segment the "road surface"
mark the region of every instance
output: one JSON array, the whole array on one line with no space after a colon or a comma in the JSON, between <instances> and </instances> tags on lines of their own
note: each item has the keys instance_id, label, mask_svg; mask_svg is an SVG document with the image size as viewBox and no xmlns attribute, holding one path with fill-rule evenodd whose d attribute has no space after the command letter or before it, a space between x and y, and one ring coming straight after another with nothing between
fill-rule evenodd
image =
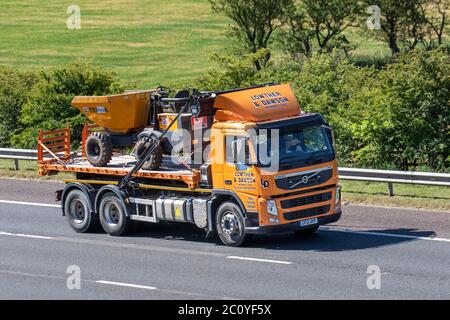
<instances>
[{"instance_id":1,"label":"road surface","mask_svg":"<svg viewBox=\"0 0 450 320\"><path fill-rule=\"evenodd\" d=\"M450 213L344 205L343 218L335 224L320 228L316 234L308 237L300 237L289 234L273 236L259 236L245 248L231 248L220 245L218 239L205 239L202 232L189 225L143 225L132 235L125 237L111 237L101 232L90 234L76 234L71 230L54 201L54 191L63 185L58 183L5 179L0 179L0 299L412 299L450 299ZM76 288L73 275L81 271L80 289ZM379 284L373 277L379 268L380 273Z\"/></svg>"}]
</instances>

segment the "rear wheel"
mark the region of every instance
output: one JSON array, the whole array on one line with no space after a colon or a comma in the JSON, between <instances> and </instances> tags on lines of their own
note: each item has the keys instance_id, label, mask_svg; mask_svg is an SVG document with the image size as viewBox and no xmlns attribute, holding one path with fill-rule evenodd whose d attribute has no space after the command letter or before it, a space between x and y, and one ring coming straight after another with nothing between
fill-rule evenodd
<instances>
[{"instance_id":1,"label":"rear wheel","mask_svg":"<svg viewBox=\"0 0 450 320\"><path fill-rule=\"evenodd\" d=\"M129 231L131 224L130 218L127 214L127 210L126 205L123 200L113 193L107 193L100 199L99 210L99 215L101 224L104 230L109 234L114 236L118 236L126 234Z\"/></svg>"},{"instance_id":2,"label":"rear wheel","mask_svg":"<svg viewBox=\"0 0 450 320\"><path fill-rule=\"evenodd\" d=\"M228 246L232 246L236 247L245 244L249 240L251 236L245 233L244 221L244 217L242 211L239 206L232 202L225 202L221 204L217 211L216 220L216 229L220 239L224 244Z\"/></svg>"},{"instance_id":3,"label":"rear wheel","mask_svg":"<svg viewBox=\"0 0 450 320\"><path fill-rule=\"evenodd\" d=\"M142 169L147 170L155 170L159 168L161 164L162 160L162 152L163 154L162 148L160 144L158 144L158 145L155 149L152 154L146 162L142 165ZM148 139L141 139L137 142L136 147L136 158L137 160L141 159L144 155L145 151L150 147L152 143L156 143L158 142L152 140L148 141L146 140Z\"/></svg>"},{"instance_id":4,"label":"rear wheel","mask_svg":"<svg viewBox=\"0 0 450 320\"><path fill-rule=\"evenodd\" d=\"M94 166L99 167L106 166L112 158L112 145L110 137L104 132L94 132L87 138L85 147L86 155L87 160Z\"/></svg>"},{"instance_id":5,"label":"rear wheel","mask_svg":"<svg viewBox=\"0 0 450 320\"><path fill-rule=\"evenodd\" d=\"M99 224L98 215L90 211L90 202L88 198L82 191L77 189L72 189L74 190L69 191L64 203L64 213L68 220L69 224L76 232L83 233L92 231L98 228Z\"/></svg>"}]
</instances>

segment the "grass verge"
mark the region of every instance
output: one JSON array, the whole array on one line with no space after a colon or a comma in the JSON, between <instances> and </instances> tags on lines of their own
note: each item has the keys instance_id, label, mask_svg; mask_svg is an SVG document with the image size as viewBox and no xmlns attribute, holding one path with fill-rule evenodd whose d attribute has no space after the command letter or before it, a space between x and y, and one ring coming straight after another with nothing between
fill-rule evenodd
<instances>
[{"instance_id":1,"label":"grass verge","mask_svg":"<svg viewBox=\"0 0 450 320\"><path fill-rule=\"evenodd\" d=\"M74 177L74 174L70 173L61 173L57 175L46 176L40 177L37 172L38 172L38 167L36 161L19 161L19 170L16 171L14 167L14 161L6 159L0 159L0 177L16 178L25 179L32 179L54 181L60 181L64 179L69 179Z\"/></svg>"},{"instance_id":2,"label":"grass verge","mask_svg":"<svg viewBox=\"0 0 450 320\"><path fill-rule=\"evenodd\" d=\"M406 207L410 208L430 210L446 211L450 212L450 188L446 187L402 184L394 184L394 197L389 197L387 190L387 183L342 180L341 180L341 184L343 189L343 202L347 201L353 204L361 204L381 206Z\"/></svg>"}]
</instances>

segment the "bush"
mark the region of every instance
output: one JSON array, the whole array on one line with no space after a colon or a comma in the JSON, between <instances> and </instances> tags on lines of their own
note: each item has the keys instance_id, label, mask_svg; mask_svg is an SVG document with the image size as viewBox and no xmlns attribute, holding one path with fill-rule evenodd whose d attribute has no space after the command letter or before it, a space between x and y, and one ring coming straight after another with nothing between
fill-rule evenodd
<instances>
[{"instance_id":1,"label":"bush","mask_svg":"<svg viewBox=\"0 0 450 320\"><path fill-rule=\"evenodd\" d=\"M353 99L360 99L359 96L365 93L373 84L371 83L375 72L375 68L359 68L349 62L346 57L335 52L331 54L314 54L311 59L306 60L294 81L293 86L300 104L304 110L311 112L317 112L321 113L334 129L336 140L336 146L337 156L341 165L351 165L356 162L351 152L360 147L359 143L354 137L352 131L352 124L357 123L364 117L364 107L353 103Z\"/></svg>"},{"instance_id":2,"label":"bush","mask_svg":"<svg viewBox=\"0 0 450 320\"><path fill-rule=\"evenodd\" d=\"M394 61L379 71L373 67L357 67L335 54L315 56L305 63L294 84L300 102L307 111L321 112L334 128L337 142L336 146L339 160L342 165L413 170L425 166L432 170L446 170L449 165L449 155L450 137L449 133L450 113L449 109L450 67L448 54L442 49L427 51L418 49L407 53L398 55Z\"/></svg>"},{"instance_id":3,"label":"bush","mask_svg":"<svg viewBox=\"0 0 450 320\"><path fill-rule=\"evenodd\" d=\"M450 164L450 107L450 63L448 51L442 48L431 51L415 50L397 56L388 64L380 69L373 67L360 67L350 62L347 57L337 52L329 54L316 54L299 64L288 60L276 64L272 63L258 72L253 62L267 54L267 49L243 56L214 56L219 66L189 86L205 90L222 90L270 82L291 83L303 110L322 113L335 130L337 156L340 164L350 166L412 170L421 169L448 171ZM79 144L82 125L87 120L69 105L74 95L103 95L123 92L123 87L114 74L96 69L82 63L73 63L67 67L39 73L16 72L8 68L0 68L0 146L35 148L38 129L49 130L69 126L73 129L73 145Z\"/></svg>"},{"instance_id":4,"label":"bush","mask_svg":"<svg viewBox=\"0 0 450 320\"><path fill-rule=\"evenodd\" d=\"M37 134L39 130L51 130L70 126L73 130L72 135L72 141L75 146L80 142L82 126L86 121L84 116L80 114L78 110L71 107L71 101L74 96L79 95L105 95L123 92L123 88L113 73L102 71L84 63L76 62L71 64L67 67L55 69L48 72L42 72L39 80L33 87L29 93L27 102L22 107L19 120L20 124L24 129L12 136L12 142L14 146L25 148L35 148Z\"/></svg>"},{"instance_id":5,"label":"bush","mask_svg":"<svg viewBox=\"0 0 450 320\"><path fill-rule=\"evenodd\" d=\"M417 49L408 53L399 55L396 61L377 74L376 80L377 89L372 91L372 95L368 96L369 100L359 102L365 103L368 107L363 121L353 126L353 133L365 146L353 152L359 162L369 165L380 165L384 163L392 163L398 168L406 170L424 166L434 170L446 170L450 164L450 110L449 106L450 96L450 60L448 54L442 49L427 51Z\"/></svg>"},{"instance_id":6,"label":"bush","mask_svg":"<svg viewBox=\"0 0 450 320\"><path fill-rule=\"evenodd\" d=\"M240 87L267 82L290 82L302 108L307 111L322 113L335 130L337 156L341 165L387 169L395 168L409 170L426 167L430 170L447 171L450 164L449 150L450 142L449 126L450 120L449 102L450 74L449 55L443 48L431 51L417 50L398 55L391 63L380 69L373 67L359 67L349 61L347 57L337 52L329 54L315 54L301 64L286 62L271 65L260 72L252 68L252 55L243 58L235 57L223 57L220 69L213 70L199 82L201 89L204 85L209 89L219 90Z\"/></svg>"},{"instance_id":7,"label":"bush","mask_svg":"<svg viewBox=\"0 0 450 320\"><path fill-rule=\"evenodd\" d=\"M1 66L0 69L0 147L11 147L11 137L15 134L21 131L22 128L18 125L21 108L26 101L29 93L32 87L38 80L37 74L30 72L18 72L10 68Z\"/></svg>"}]
</instances>

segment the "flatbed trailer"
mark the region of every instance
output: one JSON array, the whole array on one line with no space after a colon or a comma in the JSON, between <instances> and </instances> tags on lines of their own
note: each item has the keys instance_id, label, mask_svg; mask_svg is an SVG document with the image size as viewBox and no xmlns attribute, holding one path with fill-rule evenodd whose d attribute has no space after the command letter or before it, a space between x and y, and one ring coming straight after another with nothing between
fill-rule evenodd
<instances>
[{"instance_id":1,"label":"flatbed trailer","mask_svg":"<svg viewBox=\"0 0 450 320\"><path fill-rule=\"evenodd\" d=\"M72 228L78 232L88 232L97 228L99 224L99 216L92 214L101 210L101 198L108 194L112 195L111 201L116 211L123 212L127 220L157 223L161 221L194 223L199 227L207 230L213 227L207 223L207 205L211 206L211 198L214 191L209 187L201 184L201 173L199 169L193 169L183 164L176 164L168 157L164 157L162 164L159 169L154 171L141 169L133 175L133 190L119 190L118 185L134 166L136 162L135 156L118 153L114 154L108 166L102 167L96 167L88 163L82 152L72 152L70 145L70 128L50 131L40 131L38 139L38 163L39 175L50 175L65 172L74 173L74 178L65 179L65 188L56 192L57 200L61 202L63 213L67 217ZM113 227L119 224L122 217L110 211L109 222L102 226L110 235L119 235L124 234L126 230L118 230ZM93 219L85 220L87 214ZM84 131L91 126L86 124ZM88 134L83 134L84 141ZM198 214L193 214L194 208Z\"/></svg>"},{"instance_id":2,"label":"flatbed trailer","mask_svg":"<svg viewBox=\"0 0 450 320\"><path fill-rule=\"evenodd\" d=\"M112 159L108 165L103 167L96 167L90 164L84 155L84 149L81 153L71 152L70 141L70 128L50 131L40 131L38 141L38 172L40 176L55 174L61 172L71 172L80 177L94 176L100 179L106 177L110 177L114 180L123 178L134 166L136 162L135 156L118 153L114 154ZM196 169L191 169L188 165L178 164L174 164L174 162L166 155L160 168L154 171L141 169L133 175L142 179L155 181L164 180L172 183L175 182L186 185L187 188L194 189L198 188L200 180L200 170ZM82 134L82 144L84 146L88 133ZM88 128L93 126L85 125L83 132L87 132Z\"/></svg>"}]
</instances>

